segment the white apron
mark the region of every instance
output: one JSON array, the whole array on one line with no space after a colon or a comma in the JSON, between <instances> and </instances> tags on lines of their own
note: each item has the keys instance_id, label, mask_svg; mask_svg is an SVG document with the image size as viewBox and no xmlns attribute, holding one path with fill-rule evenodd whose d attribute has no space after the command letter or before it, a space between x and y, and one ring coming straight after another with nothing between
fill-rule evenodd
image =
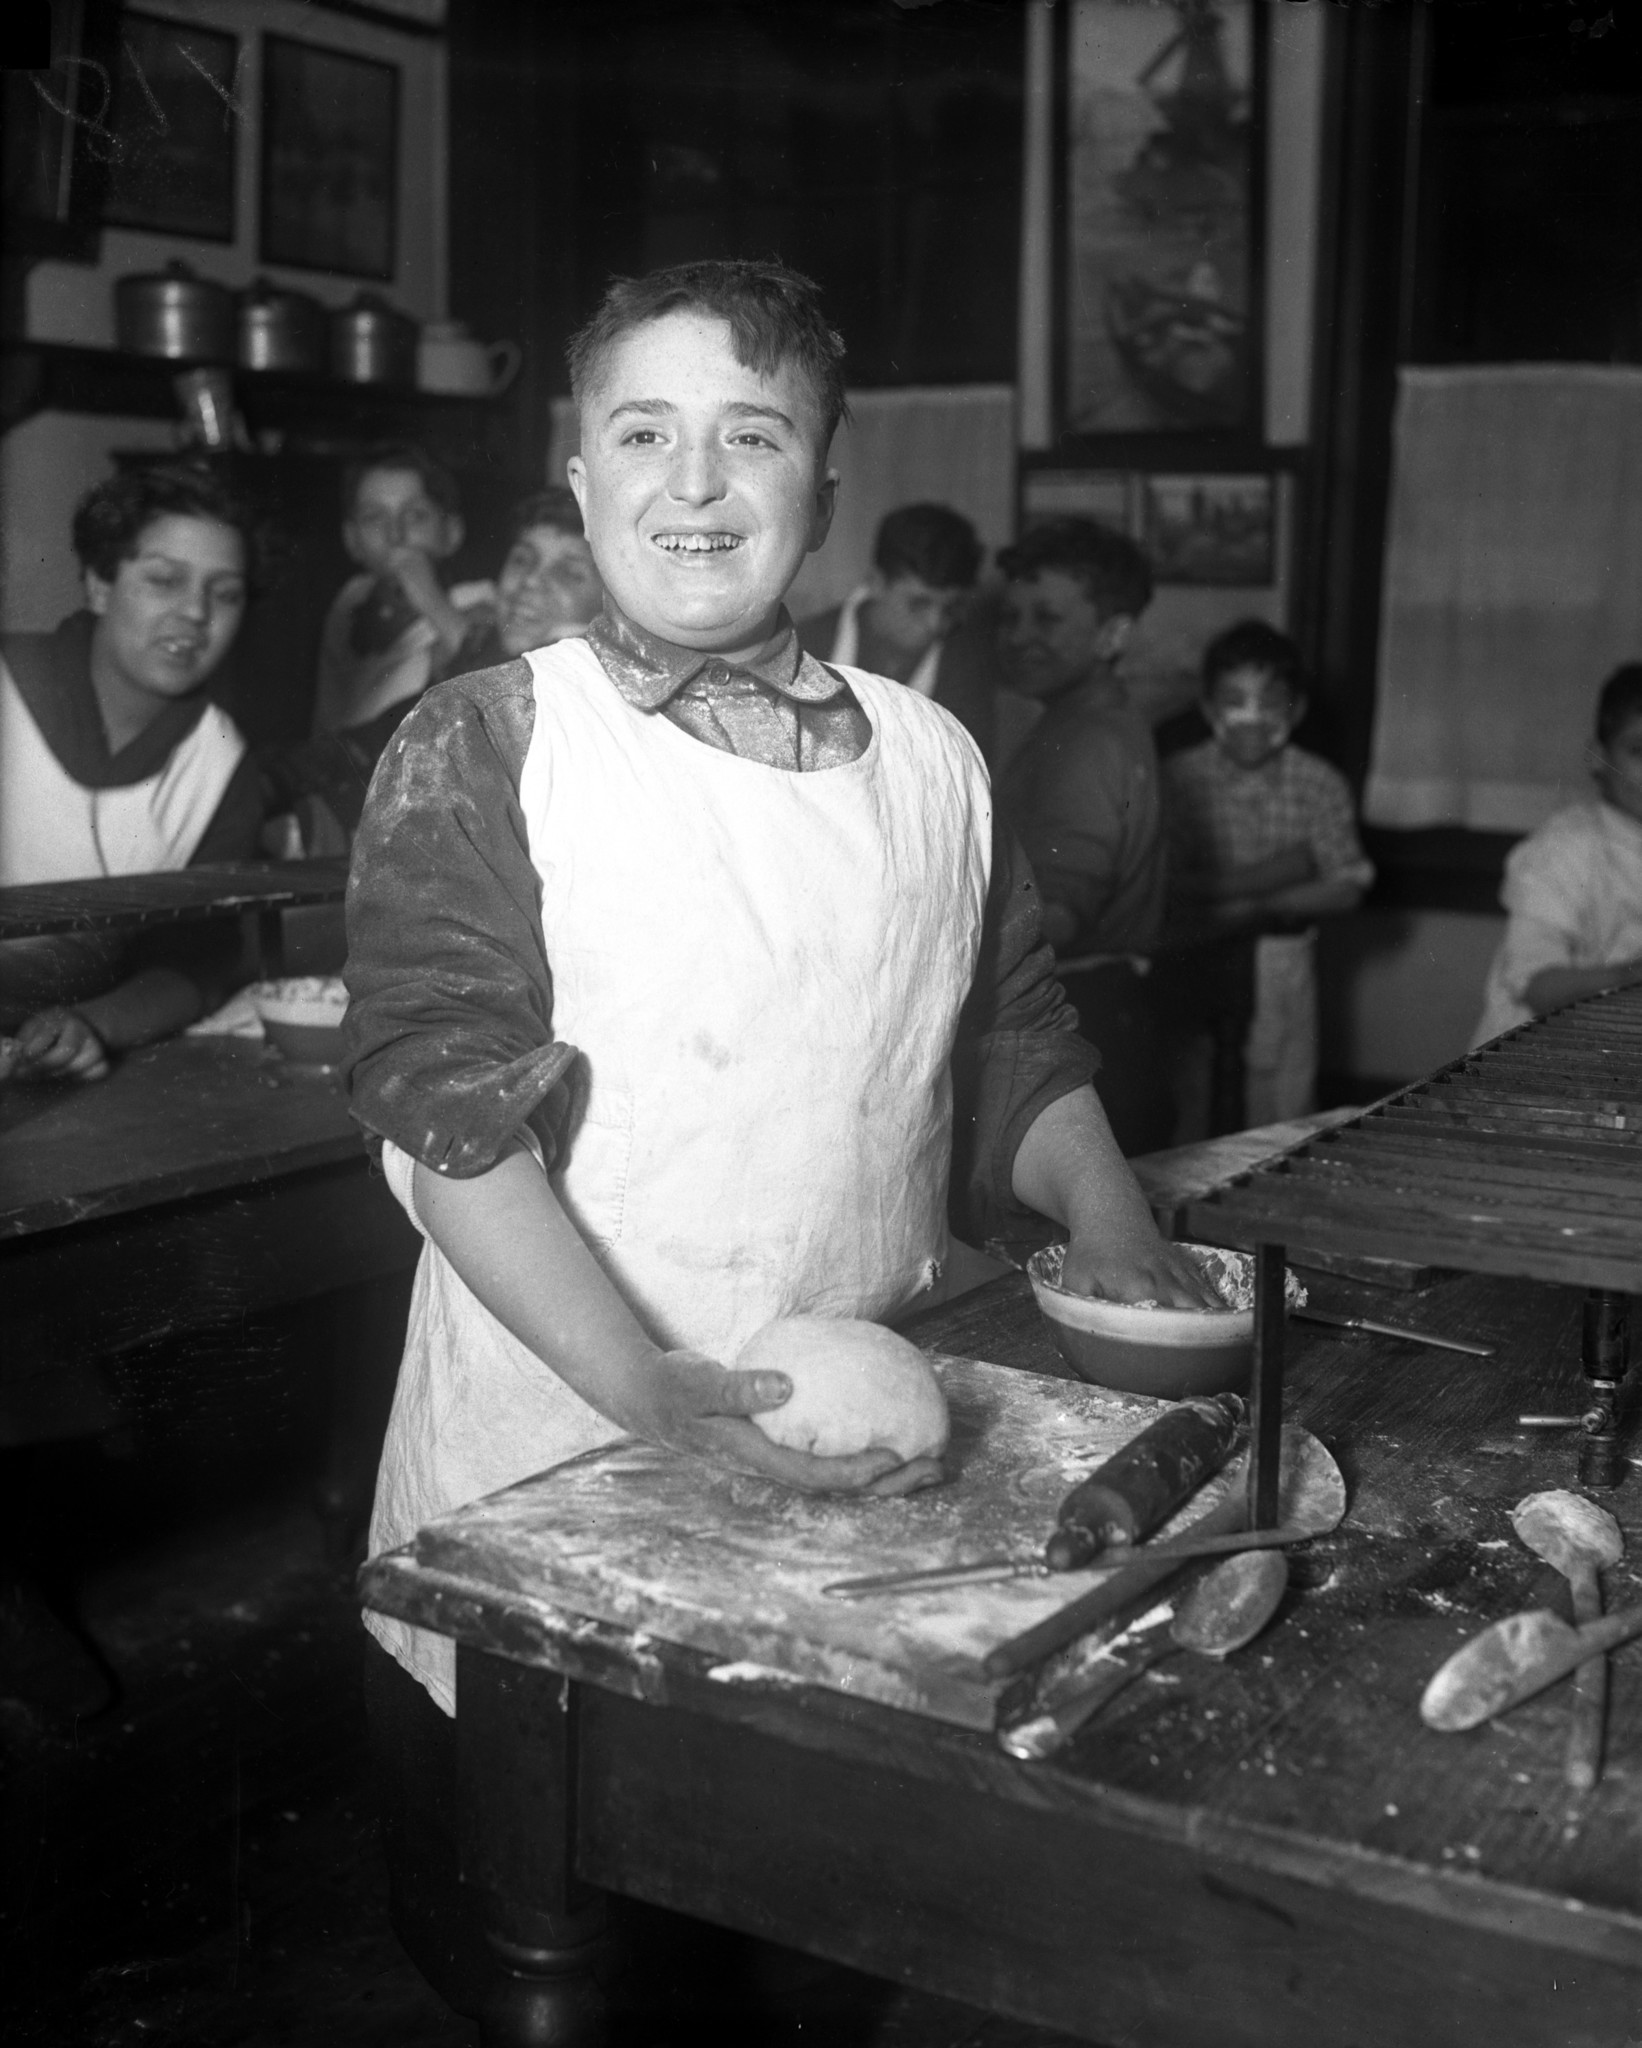
<instances>
[{"instance_id":1,"label":"white apron","mask_svg":"<svg viewBox=\"0 0 1642 2048\"><path fill-rule=\"evenodd\" d=\"M741 760L625 703L584 641L533 651L537 714L520 790L554 982L553 1034L581 1050L589 1088L586 1113L552 1179L558 1195L649 1332L663 1345L700 1348L728 1363L753 1330L780 1313L888 1316L935 1282L946 1253L945 1205L951 1143L950 1054L979 953L990 857L990 799L979 751L949 715L892 682L848 672L875 734L858 762L802 775ZM494 1321L430 1242L423 1251L371 1532L372 1552L403 1542L427 1519L621 1434ZM454 1711L453 1659L448 1642L371 1615L368 1626L448 1711ZM407 1200L411 1162L385 1147L390 1184Z\"/></svg>"},{"instance_id":2,"label":"white apron","mask_svg":"<svg viewBox=\"0 0 1642 2048\"><path fill-rule=\"evenodd\" d=\"M91 789L73 779L47 744L4 662L0 662L0 886L177 870L188 864L245 752L245 741L227 714L212 704L153 776L127 786Z\"/></svg>"}]
</instances>

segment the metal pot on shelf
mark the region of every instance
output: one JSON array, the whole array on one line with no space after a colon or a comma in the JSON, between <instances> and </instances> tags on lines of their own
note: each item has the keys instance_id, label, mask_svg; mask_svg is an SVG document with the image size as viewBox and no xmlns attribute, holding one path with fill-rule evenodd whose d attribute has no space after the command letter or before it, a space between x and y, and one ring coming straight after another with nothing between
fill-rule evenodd
<instances>
[{"instance_id":1,"label":"metal pot on shelf","mask_svg":"<svg viewBox=\"0 0 1642 2048\"><path fill-rule=\"evenodd\" d=\"M279 286L260 276L239 296L237 325L238 341L237 360L242 368L260 371L313 372L323 370L326 356L326 314L321 302L306 293Z\"/></svg>"},{"instance_id":2,"label":"metal pot on shelf","mask_svg":"<svg viewBox=\"0 0 1642 2048\"><path fill-rule=\"evenodd\" d=\"M360 291L350 305L330 314L330 360L332 373L340 380L359 383L415 386L418 325L375 293Z\"/></svg>"},{"instance_id":3,"label":"metal pot on shelf","mask_svg":"<svg viewBox=\"0 0 1642 2048\"><path fill-rule=\"evenodd\" d=\"M129 274L116 280L114 288L116 341L119 349L181 361L230 362L234 359L234 294L226 287L195 275L186 263L174 259L162 272Z\"/></svg>"}]
</instances>

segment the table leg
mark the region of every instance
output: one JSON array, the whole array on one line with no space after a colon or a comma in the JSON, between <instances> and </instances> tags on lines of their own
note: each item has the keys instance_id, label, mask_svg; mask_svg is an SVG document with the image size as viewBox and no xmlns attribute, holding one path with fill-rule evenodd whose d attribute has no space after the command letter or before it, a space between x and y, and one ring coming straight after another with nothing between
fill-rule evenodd
<instances>
[{"instance_id":1,"label":"table leg","mask_svg":"<svg viewBox=\"0 0 1642 2048\"><path fill-rule=\"evenodd\" d=\"M520 1666L464 1646L458 1650L458 1776L461 1810L462 1880L482 1892L484 1934L500 1965L480 2016L482 2048L598 2048L607 2038L605 1998L593 1971L604 1955L605 1896L576 1875L576 1687L559 1673Z\"/></svg>"},{"instance_id":2,"label":"table leg","mask_svg":"<svg viewBox=\"0 0 1642 2048\"><path fill-rule=\"evenodd\" d=\"M1595 1488L1616 1488L1627 1474L1619 1437L1619 1406L1629 1358L1627 1295L1594 1288L1585 1297L1582 1322L1582 1366L1589 1382L1591 1401L1584 1417L1579 1464L1579 1483Z\"/></svg>"},{"instance_id":3,"label":"table leg","mask_svg":"<svg viewBox=\"0 0 1642 2048\"><path fill-rule=\"evenodd\" d=\"M1286 1319L1284 1247L1261 1242L1255 1252L1254 1359L1250 1421L1250 1456L1248 1472L1248 1526L1256 1530L1278 1525L1285 1323Z\"/></svg>"}]
</instances>

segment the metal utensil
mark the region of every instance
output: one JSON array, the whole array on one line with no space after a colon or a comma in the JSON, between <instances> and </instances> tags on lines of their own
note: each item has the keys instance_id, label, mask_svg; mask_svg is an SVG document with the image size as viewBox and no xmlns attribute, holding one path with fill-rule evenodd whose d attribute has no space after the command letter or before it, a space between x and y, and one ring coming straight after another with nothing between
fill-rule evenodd
<instances>
[{"instance_id":1,"label":"metal utensil","mask_svg":"<svg viewBox=\"0 0 1642 2048\"><path fill-rule=\"evenodd\" d=\"M1601 1567L1619 1562L1625 1545L1619 1525L1611 1514L1575 1493L1559 1490L1529 1495L1511 1511L1512 1524L1523 1544L1568 1579L1576 1624L1592 1623L1602 1617ZM1594 1788L1601 1774L1607 1687L1607 1660L1605 1652L1581 1665L1576 1673L1564 1773L1570 1788L1583 1793Z\"/></svg>"},{"instance_id":2,"label":"metal utensil","mask_svg":"<svg viewBox=\"0 0 1642 2048\"><path fill-rule=\"evenodd\" d=\"M1539 1609L1513 1615L1481 1632L1446 1661L1429 1681L1421 1702L1421 1719L1438 1732L1463 1732L1531 1698L1586 1661L1642 1634L1642 1604L1576 1629L1548 1610Z\"/></svg>"},{"instance_id":3,"label":"metal utensil","mask_svg":"<svg viewBox=\"0 0 1642 2048\"><path fill-rule=\"evenodd\" d=\"M1341 1314L1308 1307L1289 1309L1291 1318L1333 1327L1345 1328L1395 1337L1413 1343L1479 1357L1493 1357L1494 1347L1445 1337L1432 1333L1367 1317Z\"/></svg>"},{"instance_id":4,"label":"metal utensil","mask_svg":"<svg viewBox=\"0 0 1642 2048\"><path fill-rule=\"evenodd\" d=\"M1025 1559L994 1558L878 1576L834 1581L822 1587L822 1593L838 1599L857 1599L880 1595L944 1590L948 1587L1023 1578L1046 1578L1051 1574L1040 1553ZM1249 1550L1278 1548L1307 1539L1317 1532L1299 1525L1264 1531L1237 1531L1194 1539L1188 1536L1173 1543L1116 1548L1106 1552L1091 1569L1110 1570L1120 1577L1133 1565L1227 1554Z\"/></svg>"},{"instance_id":5,"label":"metal utensil","mask_svg":"<svg viewBox=\"0 0 1642 2048\"><path fill-rule=\"evenodd\" d=\"M1183 1568L1179 1559L1149 1555L1143 1548L1121 1572L1115 1573L1034 1625L1001 1643L983 1659L983 1672L991 1679L1007 1678L1030 1667L1074 1640L1118 1621L1153 1587ZM1302 1428L1290 1426L1283 1429L1280 1486L1281 1526L1303 1528L1308 1535L1325 1534L1345 1517L1346 1495L1343 1474L1324 1445ZM1247 1498L1234 1465L1230 1491L1192 1527L1192 1541L1247 1530Z\"/></svg>"},{"instance_id":6,"label":"metal utensil","mask_svg":"<svg viewBox=\"0 0 1642 2048\"><path fill-rule=\"evenodd\" d=\"M1057 1752L1099 1709L1142 1674L1182 1648L1219 1661L1254 1639L1275 1613L1288 1584L1288 1559L1278 1552L1265 1550L1232 1557L1205 1574L1184 1598L1168 1625L1132 1659L1110 1658L1091 1684L1049 1711L999 1731L998 1742L1011 1755L1025 1761L1039 1761Z\"/></svg>"},{"instance_id":7,"label":"metal utensil","mask_svg":"<svg viewBox=\"0 0 1642 2048\"><path fill-rule=\"evenodd\" d=\"M1059 1504L1056 1527L1047 1542L1040 1561L1004 1553L909 1574L889 1574L830 1583L823 1591L835 1597L903 1590L907 1585L968 1583L1035 1575L1040 1568L1058 1572L1088 1567L1112 1547L1126 1551L1160 1526L1232 1457L1240 1439L1245 1405L1237 1395L1182 1400L1146 1426L1077 1483Z\"/></svg>"}]
</instances>

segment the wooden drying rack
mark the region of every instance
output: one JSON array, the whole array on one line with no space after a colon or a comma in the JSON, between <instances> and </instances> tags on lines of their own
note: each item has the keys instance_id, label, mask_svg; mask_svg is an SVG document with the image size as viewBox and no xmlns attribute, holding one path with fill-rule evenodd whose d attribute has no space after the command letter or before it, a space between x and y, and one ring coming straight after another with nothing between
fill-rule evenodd
<instances>
[{"instance_id":1,"label":"wooden drying rack","mask_svg":"<svg viewBox=\"0 0 1642 2048\"><path fill-rule=\"evenodd\" d=\"M1582 1355L1591 1393L1582 1417L1581 1482L1615 1487L1624 1473L1618 1434L1620 1397L1627 1363L1627 1294L1642 1291L1642 987L1580 1001L1516 1029L1188 1206L1185 1227L1197 1239L1256 1248L1256 1330L1250 1518L1256 1528L1274 1523L1284 1339L1283 1281L1285 1256L1344 1251L1471 1271L1555 1282L1587 1289Z\"/></svg>"}]
</instances>

